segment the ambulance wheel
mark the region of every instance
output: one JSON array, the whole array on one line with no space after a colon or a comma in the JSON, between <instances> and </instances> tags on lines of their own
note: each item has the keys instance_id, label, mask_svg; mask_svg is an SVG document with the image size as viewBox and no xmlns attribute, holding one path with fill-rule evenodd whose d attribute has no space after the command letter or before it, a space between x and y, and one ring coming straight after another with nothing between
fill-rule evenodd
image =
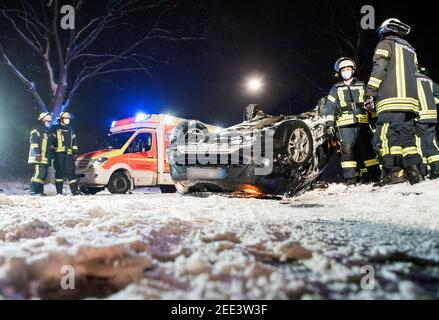
<instances>
[{"instance_id":1,"label":"ambulance wheel","mask_svg":"<svg viewBox=\"0 0 439 320\"><path fill-rule=\"evenodd\" d=\"M123 173L121 172L117 172L112 175L108 184L108 189L111 193L116 194L126 194L130 189L130 182L129 178Z\"/></svg>"},{"instance_id":2,"label":"ambulance wheel","mask_svg":"<svg viewBox=\"0 0 439 320\"><path fill-rule=\"evenodd\" d=\"M159 187L159 188L162 194L163 193L175 193L176 191L176 187L173 185L162 185L160 186Z\"/></svg>"},{"instance_id":3,"label":"ambulance wheel","mask_svg":"<svg viewBox=\"0 0 439 320\"><path fill-rule=\"evenodd\" d=\"M105 188L91 187L81 187L80 189L81 193L85 194L86 195L94 195L101 191L105 190Z\"/></svg>"}]
</instances>

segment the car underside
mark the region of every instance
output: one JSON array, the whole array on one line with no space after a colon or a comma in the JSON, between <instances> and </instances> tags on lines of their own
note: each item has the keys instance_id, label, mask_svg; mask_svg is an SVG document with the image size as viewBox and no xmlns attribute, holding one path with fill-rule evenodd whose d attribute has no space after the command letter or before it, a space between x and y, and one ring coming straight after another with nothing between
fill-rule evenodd
<instances>
[{"instance_id":1,"label":"car underside","mask_svg":"<svg viewBox=\"0 0 439 320\"><path fill-rule=\"evenodd\" d=\"M178 192L185 194L195 192L227 192L240 191L251 194L291 196L300 194L308 189L313 182L317 180L327 165L333 151L328 142L325 132L324 120L318 109L298 115L288 116L281 115L275 116L265 114L258 105L248 105L244 113L244 122L215 133L209 133L205 125L198 121L188 121L176 127L168 151L172 178L175 183Z\"/></svg>"}]
</instances>

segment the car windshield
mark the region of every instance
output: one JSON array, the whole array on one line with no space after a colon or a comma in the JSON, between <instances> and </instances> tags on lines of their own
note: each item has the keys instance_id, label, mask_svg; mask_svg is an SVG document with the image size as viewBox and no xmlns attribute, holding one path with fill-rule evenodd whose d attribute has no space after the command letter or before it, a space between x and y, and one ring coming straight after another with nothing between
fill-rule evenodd
<instances>
[{"instance_id":1,"label":"car windshield","mask_svg":"<svg viewBox=\"0 0 439 320\"><path fill-rule=\"evenodd\" d=\"M109 135L100 145L100 149L121 149L132 136L134 132L125 132L121 133L118 133Z\"/></svg>"}]
</instances>

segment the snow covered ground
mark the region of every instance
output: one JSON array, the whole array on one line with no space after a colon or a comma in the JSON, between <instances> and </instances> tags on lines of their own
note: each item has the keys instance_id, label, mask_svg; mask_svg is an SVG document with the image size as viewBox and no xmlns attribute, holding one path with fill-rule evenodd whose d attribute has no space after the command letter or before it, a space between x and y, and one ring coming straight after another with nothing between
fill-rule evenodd
<instances>
[{"instance_id":1,"label":"snow covered ground","mask_svg":"<svg viewBox=\"0 0 439 320\"><path fill-rule=\"evenodd\" d=\"M139 190L132 194L123 196L104 194L83 197L57 196L38 198L28 196L22 185L0 183L0 261L0 297L17 299L33 297L48 298L170 299L408 299L439 298L439 181L428 181L416 186L406 184L378 189L368 185L348 188L334 183L326 190L314 190L296 198L279 200L237 198L215 194L184 196ZM75 290L60 289L61 270L64 265L73 265L75 272ZM376 283L370 281L373 275Z\"/></svg>"}]
</instances>

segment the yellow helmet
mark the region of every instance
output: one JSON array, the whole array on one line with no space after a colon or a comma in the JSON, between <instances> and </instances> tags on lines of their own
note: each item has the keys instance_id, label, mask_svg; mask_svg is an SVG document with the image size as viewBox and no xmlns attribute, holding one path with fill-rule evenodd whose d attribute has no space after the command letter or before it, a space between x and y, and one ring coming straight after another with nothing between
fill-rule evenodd
<instances>
[{"instance_id":1,"label":"yellow helmet","mask_svg":"<svg viewBox=\"0 0 439 320\"><path fill-rule=\"evenodd\" d=\"M52 122L53 118L53 117L52 113L48 112L43 112L42 114L41 112L38 118L39 121L43 122L48 121Z\"/></svg>"}]
</instances>

